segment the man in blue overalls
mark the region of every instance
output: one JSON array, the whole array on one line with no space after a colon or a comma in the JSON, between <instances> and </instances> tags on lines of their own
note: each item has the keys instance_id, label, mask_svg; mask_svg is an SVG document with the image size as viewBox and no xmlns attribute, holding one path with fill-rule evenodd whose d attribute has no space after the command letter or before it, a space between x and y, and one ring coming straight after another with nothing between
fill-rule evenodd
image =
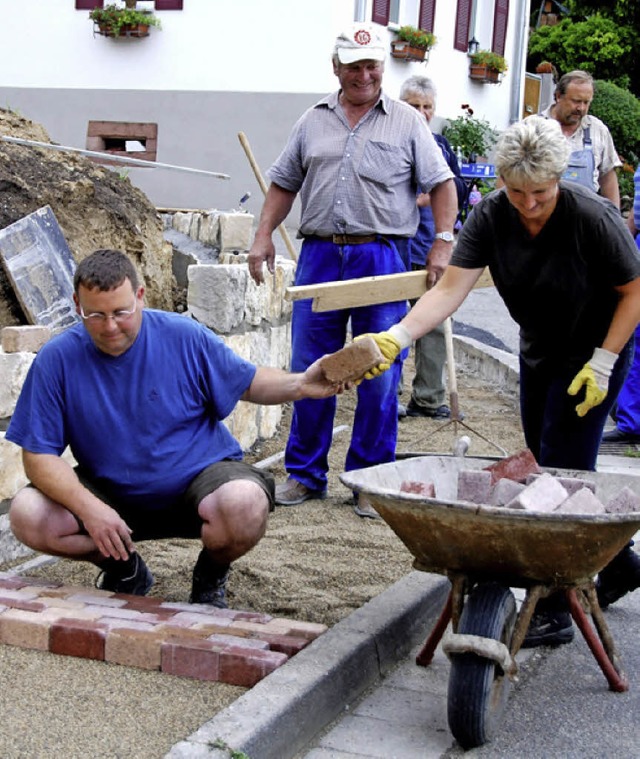
<instances>
[{"instance_id":1,"label":"man in blue overalls","mask_svg":"<svg viewBox=\"0 0 640 759\"><path fill-rule=\"evenodd\" d=\"M593 78L587 72L576 70L563 75L558 81L555 92L555 102L540 115L557 120L572 149L568 167L563 179L577 182L591 189L610 200L619 208L620 198L617 176L615 169L622 165L616 150L609 130L603 122L588 113L594 91Z\"/></svg>"}]
</instances>

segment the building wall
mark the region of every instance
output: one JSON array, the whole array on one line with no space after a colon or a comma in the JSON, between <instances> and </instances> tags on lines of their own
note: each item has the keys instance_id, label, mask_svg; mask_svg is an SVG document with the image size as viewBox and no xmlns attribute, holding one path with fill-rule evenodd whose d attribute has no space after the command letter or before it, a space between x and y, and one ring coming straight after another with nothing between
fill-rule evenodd
<instances>
[{"instance_id":1,"label":"building wall","mask_svg":"<svg viewBox=\"0 0 640 759\"><path fill-rule=\"evenodd\" d=\"M185 0L183 11L158 12L164 28L143 39L111 39L94 35L87 11L76 11L74 0L0 0L2 19L0 26L0 107L9 107L44 125L55 142L85 149L88 120L153 122L158 124L158 162L229 174L230 181L160 169L126 169L130 179L160 207L233 209L246 191L253 192L246 208L258 214L263 198L237 137L239 131L245 132L263 174L280 151L295 120L306 107L337 86L330 59L335 36L363 6L365 19L371 19L371 1L323 0ZM461 104L470 103L475 113L500 129L507 126L515 105L519 114L523 95L516 61L524 52L516 48L518 21L529 0L512 0L506 46L511 69L501 85L478 84L469 80L467 54L453 50L455 2L436 4L435 32L438 41L426 64L387 60L384 88L395 97L404 78L415 73L432 77L439 91L435 129L441 128L443 118L461 116ZM484 48L490 46L494 0L476 0L476 37ZM419 0L401 0L399 22L416 24ZM393 29L380 29L383 38L394 39ZM153 7L152 1L140 0L139 7Z\"/></svg>"}]
</instances>

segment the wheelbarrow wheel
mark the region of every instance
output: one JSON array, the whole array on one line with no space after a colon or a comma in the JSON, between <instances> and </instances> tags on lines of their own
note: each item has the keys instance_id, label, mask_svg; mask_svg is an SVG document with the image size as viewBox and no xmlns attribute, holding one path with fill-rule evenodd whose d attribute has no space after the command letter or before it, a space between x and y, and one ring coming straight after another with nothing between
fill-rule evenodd
<instances>
[{"instance_id":1,"label":"wheelbarrow wheel","mask_svg":"<svg viewBox=\"0 0 640 759\"><path fill-rule=\"evenodd\" d=\"M493 737L503 717L511 685L510 680L501 667L491 660L474 653L452 654L448 693L448 719L450 730L458 742L465 750L482 745ZM509 589L494 583L477 584L468 596L462 612L457 632L461 634L470 634L498 640L509 646L516 619L516 606L514 596Z\"/></svg>"}]
</instances>

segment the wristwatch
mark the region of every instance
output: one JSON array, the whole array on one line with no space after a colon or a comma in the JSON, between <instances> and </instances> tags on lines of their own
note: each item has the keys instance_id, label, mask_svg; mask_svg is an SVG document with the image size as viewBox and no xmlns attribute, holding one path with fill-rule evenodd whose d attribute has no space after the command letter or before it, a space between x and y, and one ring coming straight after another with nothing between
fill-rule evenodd
<instances>
[{"instance_id":1,"label":"wristwatch","mask_svg":"<svg viewBox=\"0 0 640 759\"><path fill-rule=\"evenodd\" d=\"M447 242L453 242L454 240L454 236L451 232L447 231L443 231L445 232L439 232L435 234L435 239L439 239L444 241Z\"/></svg>"}]
</instances>

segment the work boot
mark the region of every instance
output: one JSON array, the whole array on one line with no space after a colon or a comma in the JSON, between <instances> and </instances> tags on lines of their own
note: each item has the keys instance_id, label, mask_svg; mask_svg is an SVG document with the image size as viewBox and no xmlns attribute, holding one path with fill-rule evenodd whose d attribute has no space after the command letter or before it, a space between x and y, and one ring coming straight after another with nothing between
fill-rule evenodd
<instances>
[{"instance_id":1,"label":"work boot","mask_svg":"<svg viewBox=\"0 0 640 759\"><path fill-rule=\"evenodd\" d=\"M154 583L154 578L143 559L134 550L127 560L117 560L110 557L102 561L98 565L102 570L96 581L96 588L115 592L143 596L147 595Z\"/></svg>"},{"instance_id":2,"label":"work boot","mask_svg":"<svg viewBox=\"0 0 640 759\"><path fill-rule=\"evenodd\" d=\"M285 482L277 485L275 491L275 505L291 506L300 504L307 500L316 499L324 499L326 496L326 491L316 490L311 489L292 477L289 477Z\"/></svg>"},{"instance_id":3,"label":"work boot","mask_svg":"<svg viewBox=\"0 0 640 759\"><path fill-rule=\"evenodd\" d=\"M193 570L192 587L189 603L207 604L222 609L228 608L226 601L226 583L229 576L230 564L219 564L214 561L207 549L203 548L200 553Z\"/></svg>"},{"instance_id":4,"label":"work boot","mask_svg":"<svg viewBox=\"0 0 640 759\"><path fill-rule=\"evenodd\" d=\"M550 596L539 600L537 604L521 647L530 648L545 645L553 646L571 642L574 637L574 628L565 596L561 593L555 593Z\"/></svg>"},{"instance_id":5,"label":"work boot","mask_svg":"<svg viewBox=\"0 0 640 759\"><path fill-rule=\"evenodd\" d=\"M633 540L598 574L596 582L596 590L600 608L605 609L628 593L640 587L640 556L631 548Z\"/></svg>"}]
</instances>

